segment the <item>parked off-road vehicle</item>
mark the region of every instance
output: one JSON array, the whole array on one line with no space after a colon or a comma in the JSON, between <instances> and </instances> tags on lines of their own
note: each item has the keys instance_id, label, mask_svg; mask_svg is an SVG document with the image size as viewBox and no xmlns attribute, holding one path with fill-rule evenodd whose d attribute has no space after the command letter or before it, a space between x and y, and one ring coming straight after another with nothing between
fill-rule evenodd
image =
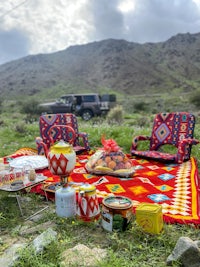
<instances>
[{"instance_id":1,"label":"parked off-road vehicle","mask_svg":"<svg viewBox=\"0 0 200 267\"><path fill-rule=\"evenodd\" d=\"M89 120L93 117L95 116L99 116L105 114L112 108L116 105L116 95L112 94L98 95L100 94L70 94L62 96L55 102L40 104L40 108L41 108L43 112L52 113L73 113L77 115L77 116L81 116L84 120Z\"/></svg>"}]
</instances>

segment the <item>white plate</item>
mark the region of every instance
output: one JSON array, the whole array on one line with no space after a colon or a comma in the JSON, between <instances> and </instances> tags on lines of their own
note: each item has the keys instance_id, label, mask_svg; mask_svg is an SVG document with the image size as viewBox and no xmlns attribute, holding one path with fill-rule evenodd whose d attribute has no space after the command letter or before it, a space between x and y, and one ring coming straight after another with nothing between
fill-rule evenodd
<instances>
[{"instance_id":1,"label":"white plate","mask_svg":"<svg viewBox=\"0 0 200 267\"><path fill-rule=\"evenodd\" d=\"M28 166L30 166L36 170L46 168L48 167L48 161L45 156L33 155L29 156L22 156L14 159L9 163L10 167L14 168L18 168Z\"/></svg>"}]
</instances>

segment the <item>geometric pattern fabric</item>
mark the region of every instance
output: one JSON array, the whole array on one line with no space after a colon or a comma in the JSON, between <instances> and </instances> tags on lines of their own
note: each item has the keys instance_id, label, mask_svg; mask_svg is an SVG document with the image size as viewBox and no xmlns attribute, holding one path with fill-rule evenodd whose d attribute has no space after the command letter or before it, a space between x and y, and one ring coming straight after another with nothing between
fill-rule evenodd
<instances>
[{"instance_id":1,"label":"geometric pattern fabric","mask_svg":"<svg viewBox=\"0 0 200 267\"><path fill-rule=\"evenodd\" d=\"M40 116L39 121L40 137L36 137L36 145L38 150L38 154L44 154L44 146L46 146L48 150L51 144L51 139L49 135L49 130L52 126L61 125L66 126L70 126L74 131L76 136L74 140L73 146L82 148L82 150L88 150L90 149L88 140L88 136L87 133L83 132L79 132L77 119L75 115L70 113L63 113L59 114L45 114ZM70 133L68 132L66 127L64 128L54 128L51 132L51 138L52 136L54 142L61 140L61 139L67 142L70 138ZM80 142L82 139L82 143Z\"/></svg>"},{"instance_id":2,"label":"geometric pattern fabric","mask_svg":"<svg viewBox=\"0 0 200 267\"><path fill-rule=\"evenodd\" d=\"M99 203L101 203L104 198L111 195L129 197L132 201L134 213L138 205L143 202L153 203L157 203L162 206L162 212L165 221L170 223L193 224L200 225L200 197L199 192L200 182L198 170L197 160L192 157L187 161L180 164L170 164L151 160L130 158L135 169L135 173L129 177L121 178L108 175L98 175L86 172L85 164L92 155L87 154L77 155L76 165L68 179L70 184L72 185L78 194L79 188L84 183L95 185ZM48 168L36 171L47 177L45 184L45 189L49 184L52 192L52 186L54 183L58 184L60 177L52 174ZM42 184L32 187L31 192L33 192L45 195ZM28 149L24 151L17 151L16 153L9 156L10 159L19 156L28 155ZM55 193L46 192L50 198L55 198ZM166 177L171 177L171 179L160 179L160 177ZM34 152L31 150L30 155Z\"/></svg>"},{"instance_id":3,"label":"geometric pattern fabric","mask_svg":"<svg viewBox=\"0 0 200 267\"><path fill-rule=\"evenodd\" d=\"M197 163L193 157L189 160L180 164L171 164L155 161L132 159L131 160L133 164L136 168L135 172L131 177L121 178L108 175L103 175L103 176L90 173L90 176L86 176L87 172L85 166L84 159L87 159L91 156L85 155L78 155L77 165L70 175L69 180L79 193L78 187L83 183L95 184L96 190L99 201L101 204L102 199L112 194L116 196L122 196L130 198L133 204L133 213L140 203L145 202L153 204L153 203L157 203L162 206L162 210L165 222L187 224L193 223L198 225L200 224L199 189L199 179ZM49 182L52 183L52 177L48 169L42 172L45 176L49 177ZM142 166L144 168L138 168L138 166ZM48 183L48 178L45 182Z\"/></svg>"},{"instance_id":4,"label":"geometric pattern fabric","mask_svg":"<svg viewBox=\"0 0 200 267\"><path fill-rule=\"evenodd\" d=\"M151 136L137 136L133 138L131 149L131 154L135 156L139 156L145 158L149 158L164 161L180 163L189 160L191 152L192 145L195 145L199 143L199 141L193 138L195 123L195 117L193 114L186 112L173 112L171 113L159 113L155 116L154 120L153 125ZM149 140L149 150L145 151L141 151L137 150L138 142L146 140ZM177 150L174 154L162 152L160 149L164 148L164 145L169 145L173 146Z\"/></svg>"}]
</instances>

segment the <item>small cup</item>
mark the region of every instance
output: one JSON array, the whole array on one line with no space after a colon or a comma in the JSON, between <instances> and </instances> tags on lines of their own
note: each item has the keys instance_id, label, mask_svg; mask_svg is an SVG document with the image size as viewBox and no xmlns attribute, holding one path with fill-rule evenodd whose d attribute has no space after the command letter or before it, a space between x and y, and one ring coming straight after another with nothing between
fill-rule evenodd
<instances>
[{"instance_id":1,"label":"small cup","mask_svg":"<svg viewBox=\"0 0 200 267\"><path fill-rule=\"evenodd\" d=\"M30 169L28 175L29 182L30 181L32 182L36 180L36 174L35 169Z\"/></svg>"},{"instance_id":2,"label":"small cup","mask_svg":"<svg viewBox=\"0 0 200 267\"><path fill-rule=\"evenodd\" d=\"M5 170L2 178L2 183L5 184L9 184L10 182L10 172L7 170Z\"/></svg>"},{"instance_id":3,"label":"small cup","mask_svg":"<svg viewBox=\"0 0 200 267\"><path fill-rule=\"evenodd\" d=\"M20 168L16 168L14 169L15 175L15 180L19 180L24 181L24 175L25 177L24 168L22 167Z\"/></svg>"},{"instance_id":4,"label":"small cup","mask_svg":"<svg viewBox=\"0 0 200 267\"><path fill-rule=\"evenodd\" d=\"M24 165L24 176L26 180L28 180L28 176L30 171L32 168L32 166L30 165Z\"/></svg>"}]
</instances>

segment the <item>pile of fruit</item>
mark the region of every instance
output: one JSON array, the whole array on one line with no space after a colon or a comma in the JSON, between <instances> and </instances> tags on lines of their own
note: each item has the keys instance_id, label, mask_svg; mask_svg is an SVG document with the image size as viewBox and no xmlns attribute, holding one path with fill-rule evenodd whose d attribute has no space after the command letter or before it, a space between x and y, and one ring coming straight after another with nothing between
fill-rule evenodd
<instances>
[{"instance_id":1,"label":"pile of fruit","mask_svg":"<svg viewBox=\"0 0 200 267\"><path fill-rule=\"evenodd\" d=\"M113 152L107 153L102 150L98 150L89 160L86 165L86 169L90 172L100 174L107 174L121 176L129 176L133 174L134 172L134 167L132 164L131 160L121 151L117 152Z\"/></svg>"},{"instance_id":2,"label":"pile of fruit","mask_svg":"<svg viewBox=\"0 0 200 267\"><path fill-rule=\"evenodd\" d=\"M133 174L134 172L134 166L132 165L132 161L121 151L119 146L117 145L115 141L111 139L107 140L103 139L102 144L104 145L103 149L99 149L94 155L93 154L86 165L86 169L90 172L100 174L107 174L119 176L129 176Z\"/></svg>"}]
</instances>

